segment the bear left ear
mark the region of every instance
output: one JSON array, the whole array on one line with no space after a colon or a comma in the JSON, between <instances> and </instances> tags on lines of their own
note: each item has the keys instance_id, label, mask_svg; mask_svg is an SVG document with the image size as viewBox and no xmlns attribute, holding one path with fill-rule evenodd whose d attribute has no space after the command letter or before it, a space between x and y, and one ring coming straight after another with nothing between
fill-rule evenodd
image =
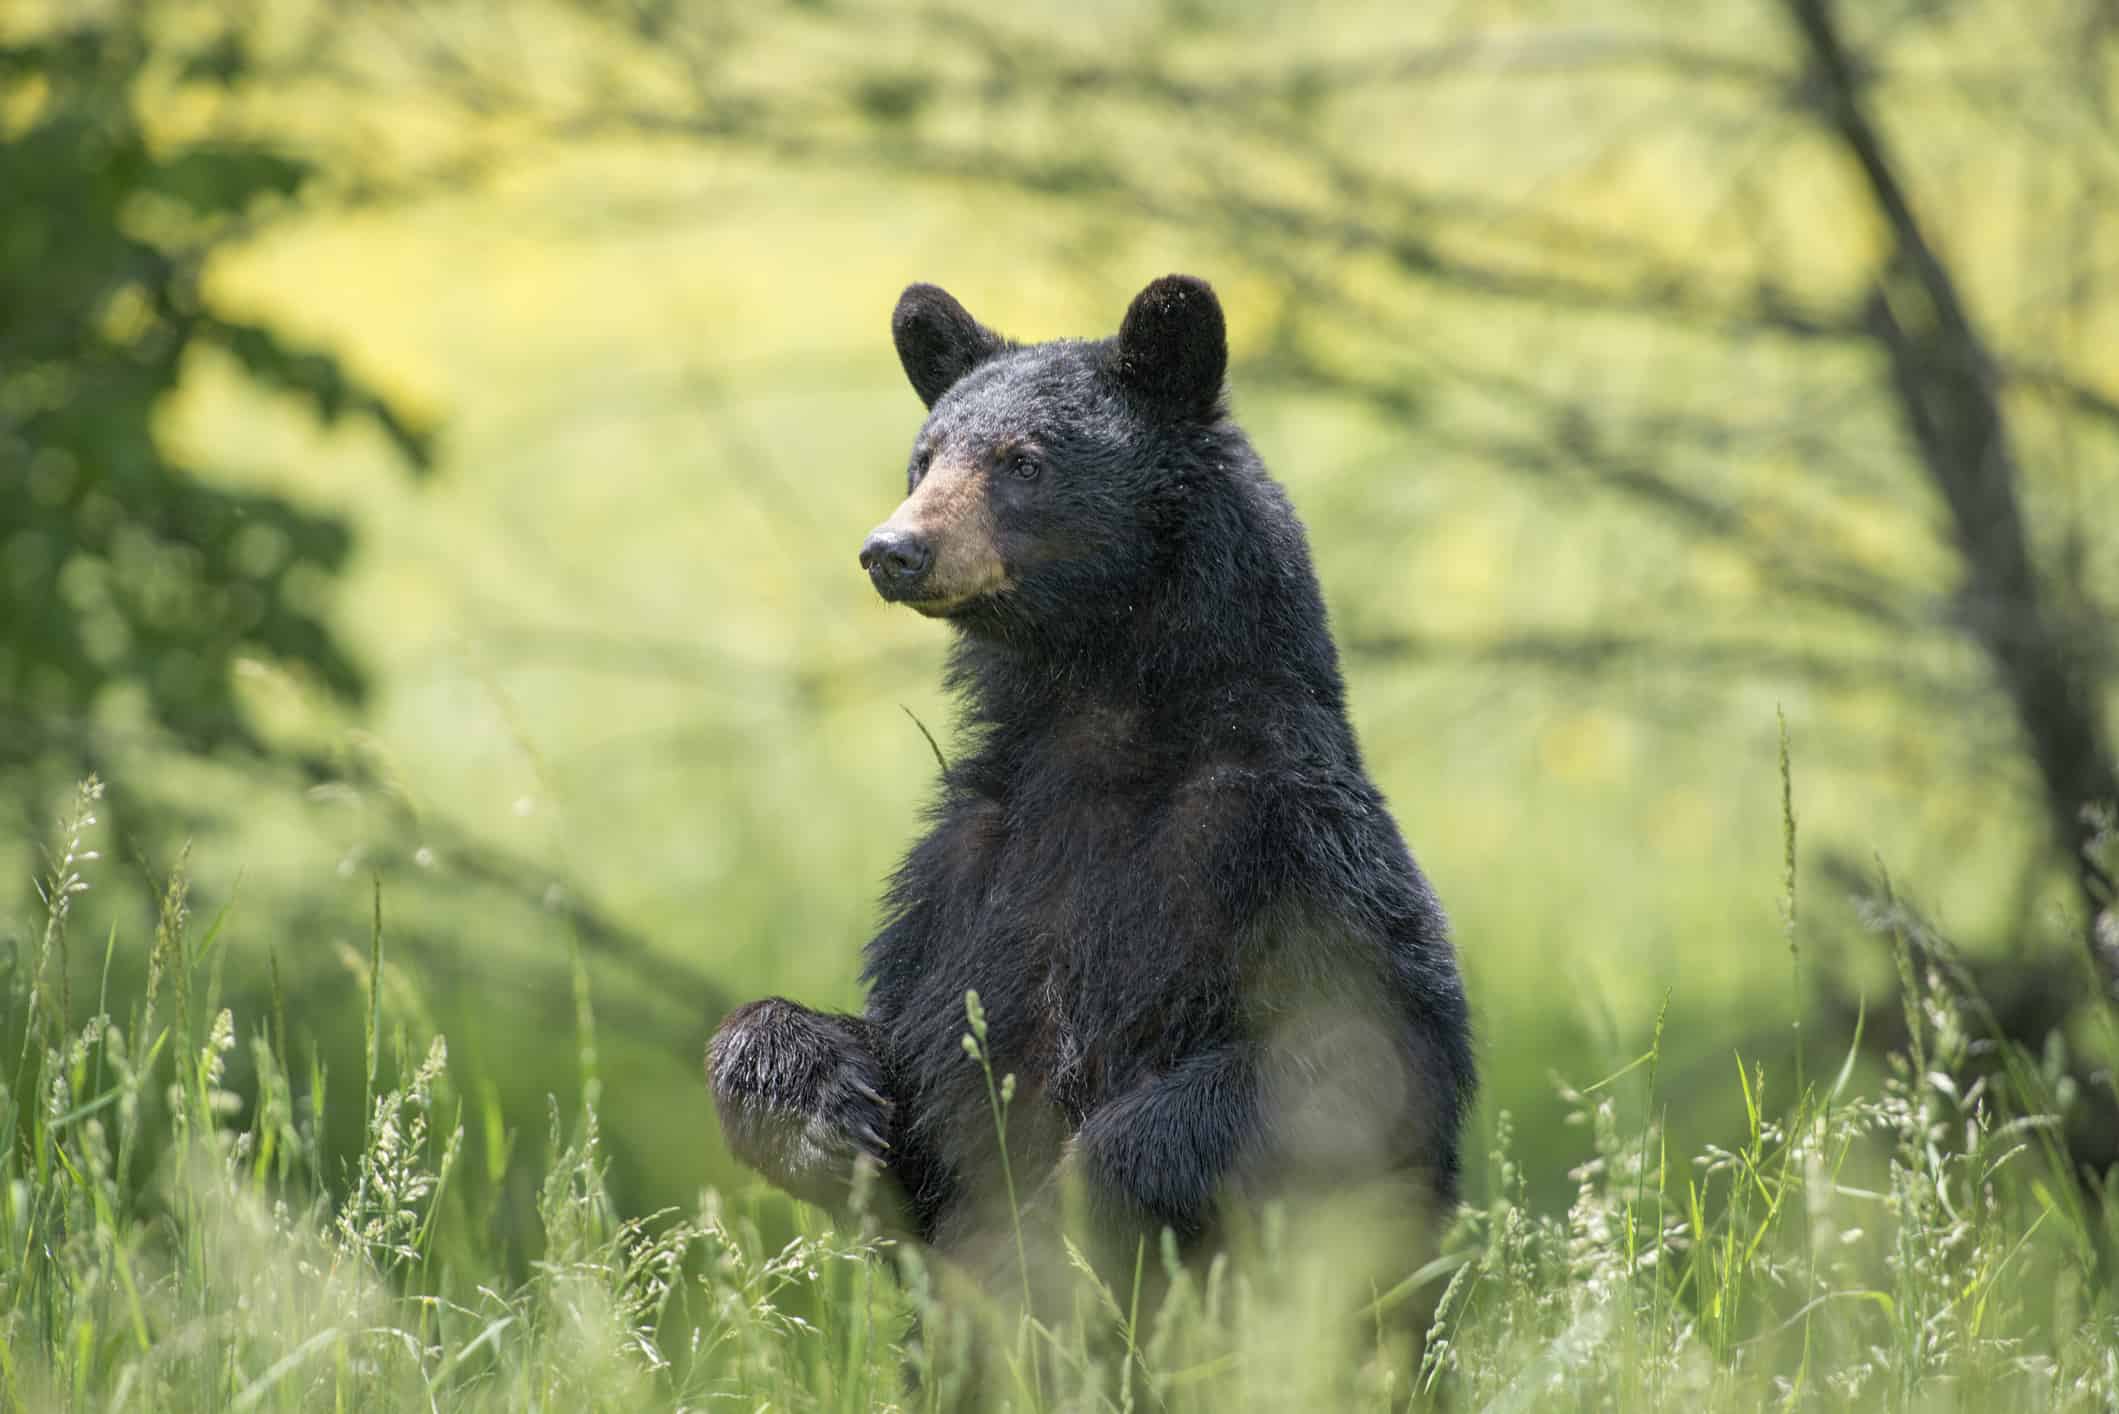
<instances>
[{"instance_id":1,"label":"bear left ear","mask_svg":"<svg viewBox=\"0 0 2119 1414\"><path fill-rule=\"evenodd\" d=\"M930 408L965 374L1008 346L1005 339L979 323L953 296L933 284L915 283L903 291L892 316L893 339L904 370L923 403Z\"/></svg>"},{"instance_id":2,"label":"bear left ear","mask_svg":"<svg viewBox=\"0 0 2119 1414\"><path fill-rule=\"evenodd\" d=\"M1123 383L1170 412L1203 417L1215 409L1221 396L1227 361L1225 322L1217 297L1206 282L1190 276L1170 275L1152 282L1134 299L1125 317L1113 353L1113 372Z\"/></svg>"}]
</instances>

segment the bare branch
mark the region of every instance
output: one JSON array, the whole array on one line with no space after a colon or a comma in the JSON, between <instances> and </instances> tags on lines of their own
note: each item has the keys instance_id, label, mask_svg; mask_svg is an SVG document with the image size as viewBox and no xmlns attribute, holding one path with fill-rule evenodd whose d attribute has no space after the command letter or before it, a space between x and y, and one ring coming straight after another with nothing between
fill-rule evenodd
<instances>
[{"instance_id":1,"label":"bare branch","mask_svg":"<svg viewBox=\"0 0 2119 1414\"><path fill-rule=\"evenodd\" d=\"M1870 302L1869 328L1885 354L1904 423L1930 477L1952 515L1968 579L1961 603L1967 631L1984 647L2015 712L2044 783L2054 833L2077 863L2078 882L2091 920L2090 953L2101 969L2104 960L2093 928L2100 907L2090 846L2096 810L2119 798L2119 782L2095 687L2084 679L2081 665L2092 656L2070 640L2065 618L2054 614L2034 566L2018 493L2019 471L1993 362L1959 295L1957 283L1921 224L1883 135L1867 114L1856 67L1840 36L1831 0L1786 0L1815 64L1821 115L1857 163L1895 245Z\"/></svg>"}]
</instances>

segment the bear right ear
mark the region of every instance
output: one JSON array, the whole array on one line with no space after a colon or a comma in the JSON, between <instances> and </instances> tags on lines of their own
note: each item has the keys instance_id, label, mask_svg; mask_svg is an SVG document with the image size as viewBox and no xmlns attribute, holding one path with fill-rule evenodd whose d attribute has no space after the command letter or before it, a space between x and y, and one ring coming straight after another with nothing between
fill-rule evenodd
<instances>
[{"instance_id":1,"label":"bear right ear","mask_svg":"<svg viewBox=\"0 0 2119 1414\"><path fill-rule=\"evenodd\" d=\"M902 365L914 389L929 409L970 370L1007 347L1007 341L975 320L956 299L937 286L917 282L904 290L892 316L892 335Z\"/></svg>"},{"instance_id":2,"label":"bear right ear","mask_svg":"<svg viewBox=\"0 0 2119 1414\"><path fill-rule=\"evenodd\" d=\"M1211 416L1219 405L1227 364L1226 332L1221 306L1211 287L1202 279L1172 274L1152 282L1134 299L1124 318L1112 357L1114 370L1121 381L1164 409L1186 416Z\"/></svg>"}]
</instances>

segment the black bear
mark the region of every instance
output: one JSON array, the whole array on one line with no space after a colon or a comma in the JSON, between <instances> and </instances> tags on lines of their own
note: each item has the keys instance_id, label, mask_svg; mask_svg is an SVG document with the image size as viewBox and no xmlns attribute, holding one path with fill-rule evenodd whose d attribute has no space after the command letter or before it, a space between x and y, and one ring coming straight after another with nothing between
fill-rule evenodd
<instances>
[{"instance_id":1,"label":"black bear","mask_svg":"<svg viewBox=\"0 0 2119 1414\"><path fill-rule=\"evenodd\" d=\"M1226 330L1217 297L1203 281L1171 275L1139 293L1115 338L1019 345L998 336L933 285L908 287L892 317L896 351L929 413L911 449L904 502L862 545L859 560L879 594L954 627L947 679L961 699L960 750L943 768L929 827L890 881L882 929L866 947L864 1015L824 1014L775 998L730 1013L710 1043L706 1069L727 1140L738 1157L793 1193L828 1202L844 1194L859 1156L873 1159L912 1232L948 1255L990 1238L999 1196L997 1135L984 1074L964 1052L967 991L982 998L993 1069L1016 1077L1005 1140L1025 1207L1066 1185L1093 1231L1124 1243L1167 1229L1196 1249L1224 1214L1267 1197L1378 1180L1431 1218L1455 1200L1461 1124L1475 1085L1467 1006L1443 913L1364 769L1302 524L1225 406Z\"/></svg>"}]
</instances>

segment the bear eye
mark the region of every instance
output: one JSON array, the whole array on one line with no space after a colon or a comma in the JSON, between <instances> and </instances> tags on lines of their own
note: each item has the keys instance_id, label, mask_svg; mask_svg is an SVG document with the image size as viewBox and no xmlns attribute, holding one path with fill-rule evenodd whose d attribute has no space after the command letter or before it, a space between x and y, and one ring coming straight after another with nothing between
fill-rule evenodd
<instances>
[{"instance_id":1,"label":"bear eye","mask_svg":"<svg viewBox=\"0 0 2119 1414\"><path fill-rule=\"evenodd\" d=\"M1012 476L1025 481L1034 480L1041 472L1041 465L1034 455L1024 450L1017 450L1007 455L1004 464L1005 470Z\"/></svg>"},{"instance_id":2,"label":"bear eye","mask_svg":"<svg viewBox=\"0 0 2119 1414\"><path fill-rule=\"evenodd\" d=\"M914 458L908 470L908 489L915 488L924 477L929 469L933 455L931 451L920 451Z\"/></svg>"}]
</instances>

